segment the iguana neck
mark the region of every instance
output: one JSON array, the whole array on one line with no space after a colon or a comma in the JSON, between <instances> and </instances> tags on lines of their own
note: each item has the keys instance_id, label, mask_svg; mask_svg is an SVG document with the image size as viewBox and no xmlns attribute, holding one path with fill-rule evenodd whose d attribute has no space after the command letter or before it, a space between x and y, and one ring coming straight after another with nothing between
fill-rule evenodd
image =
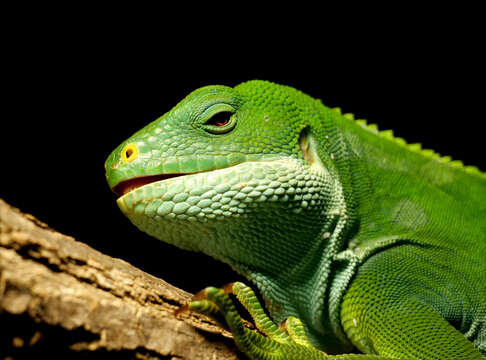
<instances>
[{"instance_id":1,"label":"iguana neck","mask_svg":"<svg viewBox=\"0 0 486 360\"><path fill-rule=\"evenodd\" d=\"M388 237L394 238L398 236L418 239L430 244L434 243L434 238L444 239L444 232L455 238L460 232L466 241L481 235L485 230L484 218L486 217L486 178L471 174L435 159L424 156L419 152L414 152L405 146L389 140L341 116L336 116L335 120L347 149L344 163L353 168L352 174L349 178L347 191L355 202L357 215L359 219L358 229L350 242L351 249L363 245L375 247L374 243ZM435 204L445 204L450 210L446 212L437 208ZM463 183L469 183L468 187L463 187ZM434 236L440 232L442 236Z\"/></svg>"}]
</instances>

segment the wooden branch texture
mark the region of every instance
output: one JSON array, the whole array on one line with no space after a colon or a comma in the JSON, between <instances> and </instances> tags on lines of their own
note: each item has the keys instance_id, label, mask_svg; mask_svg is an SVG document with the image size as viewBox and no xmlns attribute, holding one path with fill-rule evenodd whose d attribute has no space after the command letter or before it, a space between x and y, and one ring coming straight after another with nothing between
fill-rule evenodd
<instances>
[{"instance_id":1,"label":"wooden branch texture","mask_svg":"<svg viewBox=\"0 0 486 360\"><path fill-rule=\"evenodd\" d=\"M107 256L68 236L58 233L30 215L23 214L0 199L0 327L2 331L0 338L0 359L25 359L40 355L62 355L70 359L132 359L239 359L229 334L205 317L190 312L175 318L174 311L189 300L191 295L130 265L125 261Z\"/></svg>"}]
</instances>

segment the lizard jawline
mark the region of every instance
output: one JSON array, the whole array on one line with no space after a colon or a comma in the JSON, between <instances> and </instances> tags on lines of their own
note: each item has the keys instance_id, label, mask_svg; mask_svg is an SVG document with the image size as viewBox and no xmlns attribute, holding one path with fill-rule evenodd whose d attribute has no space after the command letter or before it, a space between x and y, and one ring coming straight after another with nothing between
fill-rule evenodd
<instances>
[{"instance_id":1,"label":"lizard jawline","mask_svg":"<svg viewBox=\"0 0 486 360\"><path fill-rule=\"evenodd\" d=\"M131 191L136 189L142 186L155 182L164 180L175 177L188 175L184 173L173 173L171 174L163 174L146 176L129 179L121 182L114 186L112 190L120 197L126 194Z\"/></svg>"}]
</instances>

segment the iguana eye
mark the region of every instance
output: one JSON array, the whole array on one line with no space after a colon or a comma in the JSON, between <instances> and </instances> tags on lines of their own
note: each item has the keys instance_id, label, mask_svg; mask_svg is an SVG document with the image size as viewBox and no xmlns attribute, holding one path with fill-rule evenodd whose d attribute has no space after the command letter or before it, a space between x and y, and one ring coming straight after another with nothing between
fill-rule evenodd
<instances>
[{"instance_id":1,"label":"iguana eye","mask_svg":"<svg viewBox=\"0 0 486 360\"><path fill-rule=\"evenodd\" d=\"M213 125L218 127L222 127L228 124L233 113L225 111L223 111L212 116L209 120L205 122L205 125Z\"/></svg>"},{"instance_id":2,"label":"iguana eye","mask_svg":"<svg viewBox=\"0 0 486 360\"><path fill-rule=\"evenodd\" d=\"M234 128L236 124L236 120L235 109L231 105L225 104L217 104L208 108L201 116L202 123L201 125L204 130L210 133L215 134L222 134L226 133L230 131Z\"/></svg>"}]
</instances>

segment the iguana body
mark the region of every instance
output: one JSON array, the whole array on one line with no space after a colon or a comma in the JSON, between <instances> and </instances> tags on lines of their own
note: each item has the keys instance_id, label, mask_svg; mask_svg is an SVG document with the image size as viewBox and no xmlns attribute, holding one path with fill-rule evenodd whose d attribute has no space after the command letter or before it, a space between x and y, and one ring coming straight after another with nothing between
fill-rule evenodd
<instances>
[{"instance_id":1,"label":"iguana body","mask_svg":"<svg viewBox=\"0 0 486 360\"><path fill-rule=\"evenodd\" d=\"M403 141L338 111L326 107L316 100L292 88L262 81L251 81L234 87L210 86L194 91L173 109L135 134L113 151L105 165L109 185L122 196L117 201L122 211L140 229L164 241L185 249L202 252L227 263L257 286L274 321L280 322L293 315L301 320L312 344L330 353L346 353L355 346L362 352L381 356L360 355L337 357L344 359L482 359L486 354L486 175L475 168L467 167ZM238 333L235 338L240 347L252 358L305 358L306 345L301 356L279 345L279 335L269 337L278 344L270 350L256 353L251 344L264 340L250 340ZM333 358L319 352L322 359Z\"/></svg>"}]
</instances>

